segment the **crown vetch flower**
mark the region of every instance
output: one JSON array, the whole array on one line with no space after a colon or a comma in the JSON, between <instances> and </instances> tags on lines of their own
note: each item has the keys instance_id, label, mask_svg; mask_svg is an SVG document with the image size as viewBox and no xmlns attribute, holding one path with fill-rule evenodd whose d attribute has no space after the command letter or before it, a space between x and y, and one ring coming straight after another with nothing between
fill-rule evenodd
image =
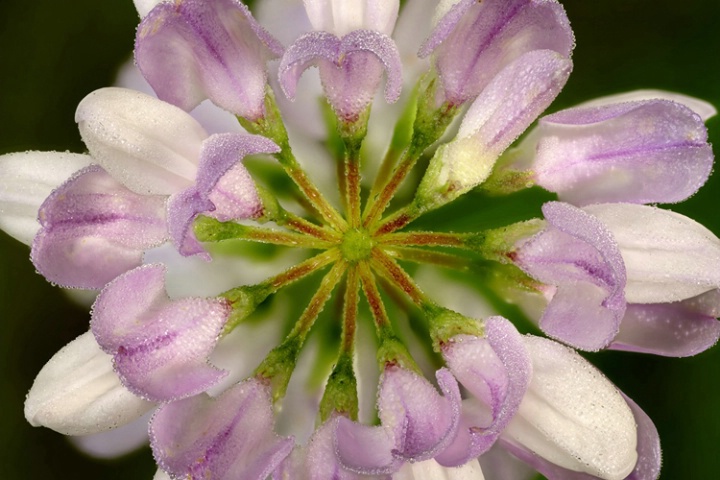
<instances>
[{"instance_id":1,"label":"crown vetch flower","mask_svg":"<svg viewBox=\"0 0 720 480\"><path fill-rule=\"evenodd\" d=\"M151 447L158 464L174 478L196 478L264 480L273 472L293 448L293 438L276 436L273 430L273 415L269 388L256 380L247 380L233 386L214 399L203 394L170 403L161 407L152 418L150 426Z\"/></svg>"},{"instance_id":2,"label":"crown vetch flower","mask_svg":"<svg viewBox=\"0 0 720 480\"><path fill-rule=\"evenodd\" d=\"M335 438L337 455L344 466L358 473L376 475L394 473L407 461L423 461L434 457L451 443L457 432L460 413L460 393L457 383L447 369L437 371L437 379L444 396L440 396L432 385L423 377L410 370L394 365L387 365L380 381L378 400L378 410L382 426L374 427L355 423L344 417L338 417Z\"/></svg>"},{"instance_id":3,"label":"crown vetch flower","mask_svg":"<svg viewBox=\"0 0 720 480\"><path fill-rule=\"evenodd\" d=\"M576 107L543 117L537 128L518 149L523 152L517 162L528 163L522 156L530 155L530 173L538 185L557 193L562 200L578 205L607 202L652 203L674 203L684 200L698 190L706 181L712 168L713 156L711 148L707 141L707 131L701 117L682 104L662 99L630 101L629 102Z\"/></svg>"},{"instance_id":4,"label":"crown vetch flower","mask_svg":"<svg viewBox=\"0 0 720 480\"><path fill-rule=\"evenodd\" d=\"M165 268L161 265L146 265L133 270L119 277L105 287L94 304L91 325L93 333L102 349L113 356L113 364L125 386L138 395L156 402L170 401L203 392L222 379L228 373L210 366L207 361L225 324L230 310L226 301L216 299L187 298L171 301L164 290Z\"/></svg>"},{"instance_id":5,"label":"crown vetch flower","mask_svg":"<svg viewBox=\"0 0 720 480\"><path fill-rule=\"evenodd\" d=\"M566 58L570 57L574 44L573 34L562 6L554 0L487 0L480 2L473 0L442 0L437 8L435 29L420 49L419 56L424 57L432 53L433 61L442 85L442 99L439 103L461 104L478 96L503 69L527 52L542 50L551 50Z\"/></svg>"},{"instance_id":6,"label":"crown vetch flower","mask_svg":"<svg viewBox=\"0 0 720 480\"><path fill-rule=\"evenodd\" d=\"M316 65L333 115L289 135L267 75L267 61L282 54L282 48L237 0L135 1L142 20L136 39L135 61L162 100L115 87L94 92L81 102L75 116L90 155L38 154L0 157L0 174L18 176L21 182L0 181L0 225L26 242L35 234L32 258L45 277L67 286L101 289L92 313L91 330L58 353L39 374L25 404L28 421L70 434L94 433L127 423L160 403L150 423L150 443L159 468L155 477L277 480L472 478L495 477L505 461L518 459L552 479L655 480L660 472L660 446L657 431L644 412L571 348L548 339L520 334L510 320L455 294L465 285L489 294L493 306L504 301L499 291L522 290L544 301L537 314L541 331L573 347L591 351L608 348L681 356L705 350L720 338L720 239L682 215L634 203L680 201L699 189L710 173L712 158L703 121L715 112L704 102L677 94L643 91L600 99L543 118L516 149L507 150L559 93L572 70L573 35L562 7L554 0L446 0L437 9L435 27L419 52L427 58L402 72L401 57L392 35L399 13L406 28L416 23L423 5L379 0L304 0L312 32L301 34L281 56L278 80L288 97L317 97L296 89L305 69ZM459 208L447 204L476 187L504 194L538 184L583 208L556 201L542 206L544 218L491 229L457 234L450 223ZM368 146L369 112L385 70L387 101L398 99L404 78L413 87L382 160ZM326 145L336 164L340 210L306 171L292 147ZM206 97L231 112L249 133L208 133L187 112ZM417 284L412 263L457 269L454 276ZM426 212L448 205L442 225L404 229ZM243 158L270 153L278 163L251 160L245 169ZM321 272L312 291L294 284ZM312 250L310 255L279 255L284 247ZM455 312L443 305L443 291L453 291ZM367 171L378 172L371 186L362 182ZM314 136L298 142L294 135L311 129ZM454 137L452 123L468 103ZM268 260L267 272L247 260ZM402 185L413 178L414 197ZM45 173L43 162L59 162ZM377 342L367 340L370 323ZM221 358L236 349L237 360ZM401 207L385 216L394 201Z\"/></svg>"},{"instance_id":7,"label":"crown vetch flower","mask_svg":"<svg viewBox=\"0 0 720 480\"><path fill-rule=\"evenodd\" d=\"M390 35L395 23L399 4L398 0L382 2L366 0L323 1L319 0L306 0L304 4L311 22L316 31L301 36L286 50L279 67L280 84L288 98L293 99L298 81L303 72L312 65L319 68L325 94L338 116L347 121L355 121L371 102L382 77L383 70L387 71L387 83L385 89L385 99L391 103L398 99L402 85L402 65L398 50Z\"/></svg>"},{"instance_id":8,"label":"crown vetch flower","mask_svg":"<svg viewBox=\"0 0 720 480\"><path fill-rule=\"evenodd\" d=\"M182 0L159 2L143 19L138 28L135 46L135 62L160 99L189 111L207 98L220 107L249 120L256 120L265 116L264 101L267 79L267 62L283 53L283 46L260 26L245 5L236 0Z\"/></svg>"}]
</instances>

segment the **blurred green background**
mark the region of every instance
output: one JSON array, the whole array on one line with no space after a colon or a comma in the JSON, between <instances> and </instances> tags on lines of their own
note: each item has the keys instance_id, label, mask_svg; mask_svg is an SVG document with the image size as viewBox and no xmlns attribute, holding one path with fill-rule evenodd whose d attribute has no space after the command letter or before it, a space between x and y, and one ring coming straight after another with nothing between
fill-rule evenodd
<instances>
[{"instance_id":1,"label":"blurred green background","mask_svg":"<svg viewBox=\"0 0 720 480\"><path fill-rule=\"evenodd\" d=\"M117 67L130 56L137 19L131 0L98 1L2 0L0 4L0 153L27 150L84 151L73 120L75 106L89 91L112 83ZM74 305L36 273L28 259L28 248L0 232L0 479L150 479L155 469L148 448L114 462L90 459L77 452L62 436L46 429L29 427L22 414L24 397L38 371L54 352L87 329L88 313ZM660 88L690 94L720 105L720 4L715 0L608 0L601 2L585 0L565 0L565 6L577 38L574 74L552 109L556 110L597 96L639 88ZM720 468L720 385L720 347L691 359L668 359L613 352L590 356L611 379L653 418L661 434L664 456L663 479L716 479ZM696 196L673 209L691 216L720 235L720 175L716 174ZM720 145L720 119L709 120L711 140Z\"/></svg>"}]
</instances>

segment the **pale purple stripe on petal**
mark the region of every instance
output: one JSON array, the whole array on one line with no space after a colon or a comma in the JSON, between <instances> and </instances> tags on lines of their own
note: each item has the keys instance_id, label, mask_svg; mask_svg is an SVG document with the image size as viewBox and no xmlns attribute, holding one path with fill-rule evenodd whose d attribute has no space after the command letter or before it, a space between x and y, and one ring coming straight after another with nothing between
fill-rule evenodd
<instances>
[{"instance_id":1,"label":"pale purple stripe on petal","mask_svg":"<svg viewBox=\"0 0 720 480\"><path fill-rule=\"evenodd\" d=\"M215 345L227 319L230 308L225 301L217 299L185 298L171 301L165 291L164 282L165 268L161 265L147 265L131 271L112 282L100 293L94 305L91 326L98 342L107 353L112 354L115 368L126 387L138 395L156 401L170 401L200 393L219 381L228 373L210 366L207 360Z\"/></svg>"},{"instance_id":2,"label":"pale purple stripe on petal","mask_svg":"<svg viewBox=\"0 0 720 480\"><path fill-rule=\"evenodd\" d=\"M135 57L138 67L161 99L189 111L207 97L219 106L249 120L263 117L265 89L267 82L266 62L282 54L282 46L257 23L246 6L237 0L185 0L181 2L165 2L153 9L138 27L135 48Z\"/></svg>"},{"instance_id":3,"label":"pale purple stripe on petal","mask_svg":"<svg viewBox=\"0 0 720 480\"><path fill-rule=\"evenodd\" d=\"M36 268L50 281L69 287L99 289L119 275L141 264L144 251L168 240L165 213L165 196L139 195L127 189L98 166L90 166L80 171L51 194L40 208L39 217L41 228L33 243L31 257Z\"/></svg>"},{"instance_id":4,"label":"pale purple stripe on petal","mask_svg":"<svg viewBox=\"0 0 720 480\"><path fill-rule=\"evenodd\" d=\"M720 337L720 322L716 320L720 313L720 290L715 289L695 297L674 303L640 304L628 304L619 333L610 345L609 349L649 353L666 356L681 357L696 355L715 345Z\"/></svg>"},{"instance_id":5,"label":"pale purple stripe on petal","mask_svg":"<svg viewBox=\"0 0 720 480\"><path fill-rule=\"evenodd\" d=\"M489 450L505 427L517 411L530 381L532 370L532 365L521 336L509 321L501 317L490 317L486 323L486 339L464 335L454 337L451 342L443 347L443 354L453 374L478 401L475 410L464 408L461 429L455 442L435 458L441 465L450 466L461 465Z\"/></svg>"},{"instance_id":6,"label":"pale purple stripe on petal","mask_svg":"<svg viewBox=\"0 0 720 480\"><path fill-rule=\"evenodd\" d=\"M577 205L608 202L653 203L673 203L681 201L693 194L706 182L712 168L713 152L707 141L707 130L701 118L686 106L666 100L648 100L591 107L579 107L555 113L540 120L538 130L539 139L536 148L533 170L538 184L559 194L560 198Z\"/></svg>"},{"instance_id":7,"label":"pale purple stripe on petal","mask_svg":"<svg viewBox=\"0 0 720 480\"><path fill-rule=\"evenodd\" d=\"M265 480L291 452L294 443L292 437L278 437L273 431L273 411L269 388L252 378L235 385L215 399L203 394L168 404L160 408L151 421L150 430L151 444L154 456L159 465L175 478L211 478L215 480Z\"/></svg>"},{"instance_id":8,"label":"pale purple stripe on petal","mask_svg":"<svg viewBox=\"0 0 720 480\"><path fill-rule=\"evenodd\" d=\"M444 88L447 102L459 104L476 97L502 69L524 54L536 50L551 50L568 59L574 46L574 37L562 6L555 1L519 0L487 0L480 2L473 0L462 0L456 4L445 14L419 52L421 58L434 52L434 60Z\"/></svg>"},{"instance_id":9,"label":"pale purple stripe on petal","mask_svg":"<svg viewBox=\"0 0 720 480\"><path fill-rule=\"evenodd\" d=\"M625 266L617 244L613 236L602 223L592 216L575 207L559 202L548 202L542 208L549 227L520 246L516 253L515 261L524 271L545 284L557 286L557 290L540 320L540 328L550 336L578 348L594 351L606 347L618 333L626 306L624 292L626 281Z\"/></svg>"},{"instance_id":10,"label":"pale purple stripe on petal","mask_svg":"<svg viewBox=\"0 0 720 480\"><path fill-rule=\"evenodd\" d=\"M208 213L222 221L256 217L262 212L262 206L254 182L241 162L244 157L261 153L277 153L280 149L273 142L262 136L226 133L213 135L203 142L195 185L171 197L168 206L170 236L181 254L186 255L201 254L209 260L203 249L190 230L194 218L200 213Z\"/></svg>"}]
</instances>

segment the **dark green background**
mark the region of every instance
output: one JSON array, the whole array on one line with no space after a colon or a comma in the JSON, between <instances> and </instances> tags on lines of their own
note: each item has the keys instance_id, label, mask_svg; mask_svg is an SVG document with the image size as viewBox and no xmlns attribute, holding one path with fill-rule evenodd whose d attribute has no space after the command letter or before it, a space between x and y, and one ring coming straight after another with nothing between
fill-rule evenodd
<instances>
[{"instance_id":1,"label":"dark green background","mask_svg":"<svg viewBox=\"0 0 720 480\"><path fill-rule=\"evenodd\" d=\"M95 0L1 0L0 5L0 153L27 150L84 151L72 117L78 101L93 89L112 83L117 66L130 56L137 18L130 0L99 1ZM574 74L552 110L601 95L639 88L661 88L694 95L720 106L720 11L717 0L569 0L564 3L577 37ZM28 260L28 248L0 232L0 479L151 479L154 469L148 449L121 460L110 462L87 459L73 449L60 434L26 425L22 412L22 403L36 373L54 352L87 328L88 313L70 304L61 293L38 276ZM611 352L590 356L609 376L653 418L661 434L664 454L663 479L715 479L720 471L720 411L720 347L690 359L669 359ZM697 196L673 209L692 216L720 235L720 175L715 175ZM720 120L709 121L711 140L720 140Z\"/></svg>"}]
</instances>

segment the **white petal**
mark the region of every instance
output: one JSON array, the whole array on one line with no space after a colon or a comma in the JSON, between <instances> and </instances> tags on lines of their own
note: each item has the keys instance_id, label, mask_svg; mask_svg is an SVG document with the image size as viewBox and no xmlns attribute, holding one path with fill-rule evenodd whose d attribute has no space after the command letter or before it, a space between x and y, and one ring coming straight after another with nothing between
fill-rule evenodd
<instances>
[{"instance_id":1,"label":"white petal","mask_svg":"<svg viewBox=\"0 0 720 480\"><path fill-rule=\"evenodd\" d=\"M148 444L148 424L151 415L148 413L142 417L128 424L116 429L90 435L78 436L69 437L70 441L85 454L98 458L116 458L129 453L147 444Z\"/></svg>"},{"instance_id":2,"label":"white petal","mask_svg":"<svg viewBox=\"0 0 720 480\"><path fill-rule=\"evenodd\" d=\"M125 89L112 87L94 91L84 98L78 106L75 118L78 123L81 135L93 158L117 180L136 193L170 195L188 187L195 178L201 142L209 136L198 122L181 109L145 94Z\"/></svg>"},{"instance_id":3,"label":"white petal","mask_svg":"<svg viewBox=\"0 0 720 480\"><path fill-rule=\"evenodd\" d=\"M304 0L306 11L314 30L329 32L341 37L355 30L365 29L378 31L387 35L391 34L397 18L399 7L399 0Z\"/></svg>"},{"instance_id":4,"label":"white petal","mask_svg":"<svg viewBox=\"0 0 720 480\"><path fill-rule=\"evenodd\" d=\"M713 105L700 99L678 93L659 90L648 89L646 90L639 90L601 97L578 105L584 107L594 107L626 102L658 99L662 99L676 102L685 105L699 115L704 122L716 115L717 111Z\"/></svg>"},{"instance_id":5,"label":"white petal","mask_svg":"<svg viewBox=\"0 0 720 480\"><path fill-rule=\"evenodd\" d=\"M169 474L168 474L161 469L158 469L155 474L153 478L153 480L172 480L172 479Z\"/></svg>"},{"instance_id":6,"label":"white petal","mask_svg":"<svg viewBox=\"0 0 720 480\"><path fill-rule=\"evenodd\" d=\"M392 480L485 480L480 466L477 460L473 460L459 467L442 467L433 459L424 461L415 463L405 463L399 471L392 475Z\"/></svg>"},{"instance_id":7,"label":"white petal","mask_svg":"<svg viewBox=\"0 0 720 480\"><path fill-rule=\"evenodd\" d=\"M0 156L0 228L21 242L30 245L40 226L37 220L38 211L42 203L54 189L71 177L73 173L93 163L90 156L70 153L29 151L9 154Z\"/></svg>"},{"instance_id":8,"label":"white petal","mask_svg":"<svg viewBox=\"0 0 720 480\"><path fill-rule=\"evenodd\" d=\"M633 415L617 388L592 365L572 350L551 340L538 337L526 336L524 340L533 362L533 377L518 413L503 433L503 438L521 445L547 460L566 469L588 473L606 480L622 480L633 470L637 460L637 430Z\"/></svg>"},{"instance_id":9,"label":"white petal","mask_svg":"<svg viewBox=\"0 0 720 480\"><path fill-rule=\"evenodd\" d=\"M32 426L44 426L67 435L85 435L102 432L131 422L150 410L154 405L130 393L121 383L112 366L112 357L101 350L91 332L86 332L68 344L51 358L37 376L25 402L25 417Z\"/></svg>"},{"instance_id":10,"label":"white petal","mask_svg":"<svg viewBox=\"0 0 720 480\"><path fill-rule=\"evenodd\" d=\"M627 271L627 283L625 293L628 303L653 303L677 301L696 296L709 290L720 287L720 240L708 229L691 219L671 211L650 206L631 204L602 204L589 206L584 209L600 219L613 234L620 248Z\"/></svg>"},{"instance_id":11,"label":"white petal","mask_svg":"<svg viewBox=\"0 0 720 480\"><path fill-rule=\"evenodd\" d=\"M160 3L165 0L133 0L135 6L140 18L144 18L156 5Z\"/></svg>"}]
</instances>

